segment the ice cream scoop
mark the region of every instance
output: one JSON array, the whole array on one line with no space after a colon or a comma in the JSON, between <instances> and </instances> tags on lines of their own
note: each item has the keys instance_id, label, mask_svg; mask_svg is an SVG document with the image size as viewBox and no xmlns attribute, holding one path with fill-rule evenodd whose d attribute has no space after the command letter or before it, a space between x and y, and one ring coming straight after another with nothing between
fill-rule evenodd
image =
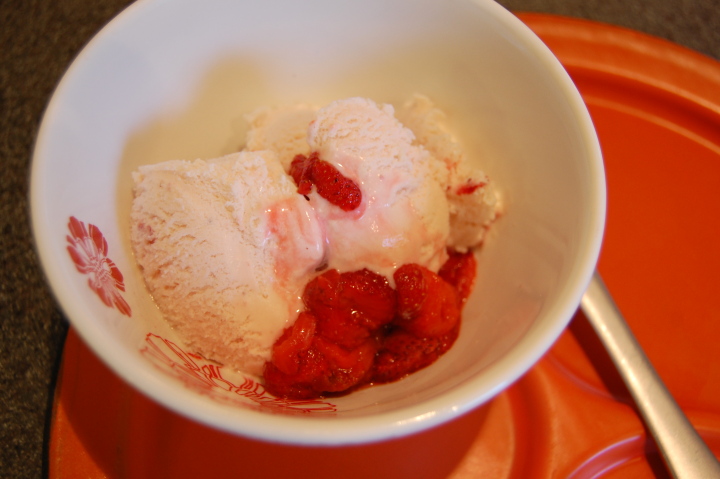
<instances>
[{"instance_id":1,"label":"ice cream scoop","mask_svg":"<svg viewBox=\"0 0 720 479\"><path fill-rule=\"evenodd\" d=\"M270 347L282 331L294 318L299 305L299 296L307 276L324 260L325 247L319 221L306 200L295 193L295 186L285 173L272 152L242 152L211 161L173 161L141 167L135 174L135 195L131 216L132 221L131 238L136 257L150 292L165 317L193 349L205 356L258 375L269 356Z\"/></svg>"}]
</instances>

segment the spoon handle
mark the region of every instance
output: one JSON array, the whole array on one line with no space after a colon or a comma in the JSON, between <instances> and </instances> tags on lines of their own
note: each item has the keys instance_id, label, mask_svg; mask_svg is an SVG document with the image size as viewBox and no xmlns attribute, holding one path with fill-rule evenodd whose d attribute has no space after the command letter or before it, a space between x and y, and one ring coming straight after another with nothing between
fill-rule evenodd
<instances>
[{"instance_id":1,"label":"spoon handle","mask_svg":"<svg viewBox=\"0 0 720 479\"><path fill-rule=\"evenodd\" d=\"M720 464L708 447L695 430L673 398L644 353L611 297L599 274L596 271L581 301L582 309L605 346L636 403L639 410L659 449L670 472L675 478L690 479L720 478Z\"/></svg>"}]
</instances>

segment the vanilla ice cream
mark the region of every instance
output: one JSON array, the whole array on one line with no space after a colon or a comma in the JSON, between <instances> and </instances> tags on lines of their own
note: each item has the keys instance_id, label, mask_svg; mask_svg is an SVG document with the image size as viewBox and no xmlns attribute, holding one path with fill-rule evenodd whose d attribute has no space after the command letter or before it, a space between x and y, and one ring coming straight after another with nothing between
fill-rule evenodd
<instances>
[{"instance_id":1,"label":"vanilla ice cream","mask_svg":"<svg viewBox=\"0 0 720 479\"><path fill-rule=\"evenodd\" d=\"M308 155L311 151L307 141L307 127L314 118L317 108L310 105L301 104L287 107L260 108L247 115L246 119L251 126L246 139L245 150L254 151L272 150L276 153L284 169L288 172L292 159L298 154Z\"/></svg>"},{"instance_id":2,"label":"vanilla ice cream","mask_svg":"<svg viewBox=\"0 0 720 479\"><path fill-rule=\"evenodd\" d=\"M191 348L204 356L259 375L265 361L270 360L270 349L284 327L293 320L300 306L299 298L308 276L322 263L325 253L320 222L307 201L297 193L292 179L286 175L273 152L236 153L216 160L172 161L142 167L134 174L135 194L131 212L131 239L135 254L150 292L165 317Z\"/></svg>"},{"instance_id":3,"label":"vanilla ice cream","mask_svg":"<svg viewBox=\"0 0 720 479\"><path fill-rule=\"evenodd\" d=\"M464 251L481 243L489 226L493 223L500 210L500 204L494 186L483 171L470 168L465 160L463 150L447 128L445 114L426 97L421 95L416 95L399 109L396 115L402 123L413 131L417 143L423 146L436 159L445 163L445 168L439 168L442 172L438 179L443 185L448 201L450 220L450 234L448 245L460 251Z\"/></svg>"},{"instance_id":4,"label":"vanilla ice cream","mask_svg":"<svg viewBox=\"0 0 720 479\"><path fill-rule=\"evenodd\" d=\"M342 272L356 270L360 265L391 278L393 271L403 264L414 262L437 271L447 258L446 245L450 230L448 206L443 184L436 179L446 169L424 148L414 143L414 135L394 117L393 107L389 105L378 106L374 101L361 98L352 98L334 102L318 111L308 129L307 140L311 150L319 152L319 157L335 166L339 171L359 185L363 195L362 203L356 211L344 212L334 207L315 192L309 195L310 203L324 220L327 239L329 266Z\"/></svg>"},{"instance_id":5,"label":"vanilla ice cream","mask_svg":"<svg viewBox=\"0 0 720 479\"><path fill-rule=\"evenodd\" d=\"M459 145L445 128L442 113L426 98L418 95L396 112L393 107L362 98L341 99L321 108L305 105L282 108L263 108L247 116L250 126L244 151L215 160L175 161L142 167L134 174L135 194L132 210L132 243L148 287L164 316L177 330L190 347L206 357L258 376L275 340L298 314L303 286L321 270L333 267L341 272L366 268L386 276L392 282L392 273L403 264L416 263L436 272L447 258L447 247L463 251L480 243L500 207L486 174L467 168ZM359 186L363 197L358 207L346 212L319 195L315 189L302 196L288 172L294 156L313 152Z\"/></svg>"}]
</instances>

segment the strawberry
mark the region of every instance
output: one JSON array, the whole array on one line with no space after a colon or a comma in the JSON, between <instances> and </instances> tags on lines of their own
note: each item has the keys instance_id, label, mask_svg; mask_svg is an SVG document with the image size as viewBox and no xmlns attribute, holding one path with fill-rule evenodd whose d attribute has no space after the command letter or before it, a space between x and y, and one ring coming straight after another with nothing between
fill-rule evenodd
<instances>
[{"instance_id":1,"label":"strawberry","mask_svg":"<svg viewBox=\"0 0 720 479\"><path fill-rule=\"evenodd\" d=\"M298 193L305 195L307 195L311 192L312 184L311 168L313 160L301 154L297 154L294 158L290 166L290 175L298 187Z\"/></svg>"},{"instance_id":2,"label":"strawberry","mask_svg":"<svg viewBox=\"0 0 720 479\"><path fill-rule=\"evenodd\" d=\"M336 168L331 164L319 158L318 152L312 152L309 157L299 154L294 157L290 167L290 174L298 187L298 193L305 195L310 194L313 183L319 195L334 205L345 211L352 211L360 205L362 200L362 194L358 185L352 180L346 177Z\"/></svg>"},{"instance_id":3,"label":"strawberry","mask_svg":"<svg viewBox=\"0 0 720 479\"><path fill-rule=\"evenodd\" d=\"M393 319L397 304L396 293L390 285L387 279L383 276L366 269L343 273L340 292L348 308L356 312L357 321L364 326L371 330L379 328Z\"/></svg>"},{"instance_id":4,"label":"strawberry","mask_svg":"<svg viewBox=\"0 0 720 479\"><path fill-rule=\"evenodd\" d=\"M373 331L392 320L395 312L396 298L395 292L384 277L365 269L341 274L335 269L327 271L313 279L306 287L303 296L304 305L318 318L318 335L347 348L353 348L368 339Z\"/></svg>"},{"instance_id":5,"label":"strawberry","mask_svg":"<svg viewBox=\"0 0 720 479\"><path fill-rule=\"evenodd\" d=\"M278 369L283 372L289 374L296 374L299 368L298 355L310 348L313 339L315 335L317 320L313 314L303 310L299 315L294 324L290 327L285 329L283 333L273 346L272 355L273 362Z\"/></svg>"},{"instance_id":6,"label":"strawberry","mask_svg":"<svg viewBox=\"0 0 720 479\"><path fill-rule=\"evenodd\" d=\"M312 384L317 392L343 392L359 384L367 375L373 365L376 352L375 344L370 338L354 349L347 349L317 336L312 347L322 356L329 366L328 372L315 378Z\"/></svg>"},{"instance_id":7,"label":"strawberry","mask_svg":"<svg viewBox=\"0 0 720 479\"><path fill-rule=\"evenodd\" d=\"M302 298L307 310L300 313L294 324L284 331L273 347L272 360L265 365L264 376L267 390L276 396L297 399L312 399L328 394L346 393L364 384L391 382L430 365L449 349L458 337L460 326L460 311L471 290L475 274L475 259L472 253L449 252L449 258L437 274L417 264L406 264L397 269L394 275L396 290L390 286L387 278L366 269L342 273L333 269L325 271L307 284ZM297 172L301 166L298 160Z\"/></svg>"},{"instance_id":8,"label":"strawberry","mask_svg":"<svg viewBox=\"0 0 720 479\"><path fill-rule=\"evenodd\" d=\"M407 331L412 333L419 337L434 337L446 334L457 324L460 318L460 312L458 296L454 288L439 276L426 268L416 264L405 264L395 271L394 276L398 298L398 306L396 324Z\"/></svg>"},{"instance_id":9,"label":"strawberry","mask_svg":"<svg viewBox=\"0 0 720 479\"><path fill-rule=\"evenodd\" d=\"M480 181L476 181L469 178L463 185L459 186L456 190L456 195L467 195L472 194L478 189L486 186L488 182Z\"/></svg>"},{"instance_id":10,"label":"strawberry","mask_svg":"<svg viewBox=\"0 0 720 479\"><path fill-rule=\"evenodd\" d=\"M428 366L433 363L450 348L457 338L459 331L459 322L451 330L441 336L425 337L419 337L401 328L394 329L385 337L382 345L377 354L371 378L371 383L385 383L394 381Z\"/></svg>"},{"instance_id":11,"label":"strawberry","mask_svg":"<svg viewBox=\"0 0 720 479\"><path fill-rule=\"evenodd\" d=\"M476 272L476 260L474 254L470 251L463 253L448 249L449 258L443 265L438 274L442 278L454 287L458 294L461 305L466 302L473 288Z\"/></svg>"},{"instance_id":12,"label":"strawberry","mask_svg":"<svg viewBox=\"0 0 720 479\"><path fill-rule=\"evenodd\" d=\"M296 399L310 399L321 396L321 391L316 390L314 384L318 379L331 375L329 362L312 347L299 353L297 357L298 361L297 372L289 374L280 370L274 362L266 362L263 373L266 390L275 396Z\"/></svg>"},{"instance_id":13,"label":"strawberry","mask_svg":"<svg viewBox=\"0 0 720 479\"><path fill-rule=\"evenodd\" d=\"M319 159L312 164L312 178L319 195L340 208L345 211L351 211L357 208L361 204L362 198L362 194L358 185L352 180L341 174L334 166L327 162Z\"/></svg>"},{"instance_id":14,"label":"strawberry","mask_svg":"<svg viewBox=\"0 0 720 479\"><path fill-rule=\"evenodd\" d=\"M294 369L287 368L283 370L274 354L272 362L266 363L264 370L265 387L271 393L277 396L298 399L306 399L319 397L327 393L343 392L359 384L368 376L373 364L376 351L375 343L369 339L362 343L357 348L347 349L340 346L319 336L315 336L312 340L312 344L307 349L299 351L295 356L297 363Z\"/></svg>"}]
</instances>

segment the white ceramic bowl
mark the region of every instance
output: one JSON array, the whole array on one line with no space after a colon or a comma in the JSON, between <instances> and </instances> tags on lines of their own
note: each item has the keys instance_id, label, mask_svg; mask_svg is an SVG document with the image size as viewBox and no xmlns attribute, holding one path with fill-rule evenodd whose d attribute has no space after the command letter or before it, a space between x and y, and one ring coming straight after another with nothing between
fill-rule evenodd
<instances>
[{"instance_id":1,"label":"white ceramic bowl","mask_svg":"<svg viewBox=\"0 0 720 479\"><path fill-rule=\"evenodd\" d=\"M141 0L116 17L87 45L63 77L45 113L34 152L31 183L32 220L37 248L51 288L73 327L100 358L130 384L171 409L213 427L255 438L299 444L336 444L359 443L410 434L452 419L492 398L529 369L552 345L575 311L595 265L601 242L605 210L604 175L598 142L585 106L565 71L539 39L515 17L492 1L474 0L264 0ZM400 103L415 91L427 95L449 114L450 125L464 142L470 158L477 159L500 188L506 210L479 255L478 282L465 311L462 334L452 349L432 366L398 382L323 401L287 402L270 397L257 382L203 360L186 349L165 323L144 287L128 241L131 173L138 165L179 158L214 157L237 149L244 137L243 115L259 106L304 102L320 104L348 96L365 96L381 102Z\"/></svg>"}]
</instances>

